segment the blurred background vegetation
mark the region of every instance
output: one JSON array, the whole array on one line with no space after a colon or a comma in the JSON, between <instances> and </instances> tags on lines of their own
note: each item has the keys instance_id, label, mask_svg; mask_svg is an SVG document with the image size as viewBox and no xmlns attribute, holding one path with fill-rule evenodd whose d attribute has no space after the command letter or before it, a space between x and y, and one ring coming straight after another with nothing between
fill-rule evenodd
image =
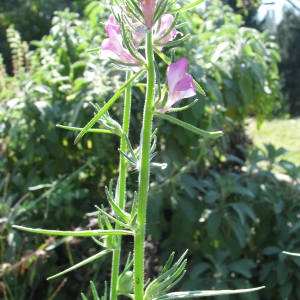
<instances>
[{"instance_id":1,"label":"blurred background vegetation","mask_svg":"<svg viewBox=\"0 0 300 300\"><path fill-rule=\"evenodd\" d=\"M252 1L245 3L210 1L205 6L181 15L181 22L188 21L188 25L180 29L192 35L176 52L177 58L184 56L189 59L189 72L202 86L208 96L196 95L199 100L192 109L177 113L179 118L203 129L224 131L224 136L216 141L201 139L162 120L156 120L160 152L156 160L168 163L168 168L163 171L153 170L148 215L146 252L147 258L147 277L154 278L170 253L175 250L178 255L189 248L187 273L177 289L233 289L265 285L266 289L258 293L231 296L230 299L300 299L300 261L295 257L288 257L280 251L300 252L299 161L299 119L285 119L300 114L299 74L300 18L295 10L287 10L275 36L264 30L264 23L257 20L256 14L260 4ZM92 265L88 265L49 282L46 278L96 253L100 249L92 240L39 236L12 230L11 225L18 224L23 226L62 230L94 227L97 223L94 204L107 206L103 188L111 178L116 179L118 170L118 140L112 136L88 134L75 146L75 133L56 128L56 124L83 127L91 118L94 112L88 102L104 103L124 81L124 74L99 59L97 54L87 53L88 49L97 48L105 36L104 23L110 13L108 1L5 0L0 8L0 148L0 299L24 300L49 299L80 299L79 292L89 293L88 282L92 279L101 293L104 281L110 277L110 259L102 258ZM143 88L134 87L130 138L133 144L138 144L144 94ZM137 173L131 173L128 184L128 199L137 188ZM122 115L122 98L112 109L112 115L118 120ZM124 249L132 251L132 239L124 238ZM157 57L161 73L165 73L166 66ZM282 145L291 149L290 154Z\"/></svg>"}]
</instances>

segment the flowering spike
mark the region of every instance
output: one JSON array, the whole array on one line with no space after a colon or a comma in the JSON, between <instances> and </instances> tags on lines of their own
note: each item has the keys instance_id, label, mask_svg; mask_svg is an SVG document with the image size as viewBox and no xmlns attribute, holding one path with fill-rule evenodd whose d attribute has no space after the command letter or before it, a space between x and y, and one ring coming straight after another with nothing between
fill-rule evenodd
<instances>
[{"instance_id":1,"label":"flowering spike","mask_svg":"<svg viewBox=\"0 0 300 300\"><path fill-rule=\"evenodd\" d=\"M168 99L166 104L163 108L156 110L161 113L165 113L170 107L178 101L184 98L193 97L196 93L196 87L193 81L192 75L186 74L188 63L187 58L183 58L175 63L170 64L168 68L168 72L167 76L169 89L168 95Z\"/></svg>"}]
</instances>

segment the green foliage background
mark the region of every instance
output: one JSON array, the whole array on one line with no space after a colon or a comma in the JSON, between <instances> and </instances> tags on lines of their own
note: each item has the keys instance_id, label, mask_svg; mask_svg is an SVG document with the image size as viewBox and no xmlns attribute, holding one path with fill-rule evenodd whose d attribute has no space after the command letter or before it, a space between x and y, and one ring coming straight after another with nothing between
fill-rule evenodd
<instances>
[{"instance_id":1,"label":"green foliage background","mask_svg":"<svg viewBox=\"0 0 300 300\"><path fill-rule=\"evenodd\" d=\"M250 147L251 143L244 130L245 119L250 115L256 117L260 123L272 114L274 106L279 106L281 99L277 64L279 60L277 43L265 33L242 27L242 18L220 2L214 0L205 12L197 10L181 15L181 21L189 24L181 29L192 34L191 38L181 47L176 49L176 57L186 56L189 61L189 72L201 85L207 93L206 97L197 94L199 101L192 109L178 113L179 118L198 127L209 130L224 130L224 137L214 142L201 139L161 120L157 121L160 153L157 159L170 165L165 171L152 170L147 230L149 239L146 249L148 269L147 277L155 277L159 268L174 249L178 256L188 248L188 272L181 284L181 289L242 288L266 285L266 289L259 294L251 294L251 299L296 299L300 295L299 284L298 258L284 256L281 251L299 252L299 207L297 200L300 168L288 162L280 163L289 181L278 180L273 171L283 151L268 145L264 152ZM55 128L56 123L83 127L93 116L93 108L87 104L94 101L101 106L124 81L124 74L99 59L97 54L85 52L91 48L97 48L105 35L101 22L105 22L110 12L108 5L93 1L84 9L83 17L67 10L55 13L49 33L40 40L30 43L37 48L31 51L16 29L10 28L7 33L12 55L12 75L8 75L4 65L0 63L0 116L1 160L0 164L1 216L1 270L3 299L79 299L79 292L88 290L88 280L93 279L99 290L103 290L103 281L109 278L109 260L101 259L91 266L86 266L69 274L64 278L46 282L46 278L99 251L92 241L86 240L36 236L12 230L11 224L52 229L89 228L97 224L93 204L107 204L103 190L110 178L116 178L118 163L117 141L112 136L88 134L74 147L75 133ZM144 89L136 86L133 90L133 116L130 134L132 144L138 145ZM122 98L112 107L111 115L118 120L122 115ZM128 199L136 189L136 173L131 173L128 189ZM124 248L132 251L132 240L124 239ZM165 74L166 65L158 59L161 74ZM247 293L230 299L248 299Z\"/></svg>"},{"instance_id":2,"label":"green foliage background","mask_svg":"<svg viewBox=\"0 0 300 300\"><path fill-rule=\"evenodd\" d=\"M294 10L290 9L284 12L283 20L278 27L277 37L280 48L280 54L282 58L282 61L279 65L280 72L282 75L284 81L283 86L283 91L285 95L285 99L288 107L289 107L289 113L293 116L299 116L300 112L300 89L299 85L300 75L300 66L299 57L300 45L299 41L300 35L300 16Z\"/></svg>"}]
</instances>

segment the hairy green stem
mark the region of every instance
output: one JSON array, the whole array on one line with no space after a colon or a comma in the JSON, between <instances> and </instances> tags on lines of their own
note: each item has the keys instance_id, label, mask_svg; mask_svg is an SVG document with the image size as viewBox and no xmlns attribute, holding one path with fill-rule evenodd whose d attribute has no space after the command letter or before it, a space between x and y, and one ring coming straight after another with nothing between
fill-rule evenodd
<instances>
[{"instance_id":1,"label":"hairy green stem","mask_svg":"<svg viewBox=\"0 0 300 300\"><path fill-rule=\"evenodd\" d=\"M147 78L147 82L146 101L145 101L140 149L139 183L138 202L138 214L137 219L138 223L138 227L135 232L134 251L134 300L142 300L144 295L144 242L145 238L146 216L147 200L148 196L149 184L150 162L150 150L152 126L153 114L152 110L154 99L155 73L153 55L153 48L152 31L147 34L146 41Z\"/></svg>"},{"instance_id":2,"label":"hairy green stem","mask_svg":"<svg viewBox=\"0 0 300 300\"><path fill-rule=\"evenodd\" d=\"M112 300L116 300L118 292L117 289L117 284L119 273L120 258L121 246L121 237L116 236L116 248L113 252L112 265L112 273L111 280L110 299ZM127 165L126 158L122 155L120 155L119 178L119 182L118 186L119 188L117 192L119 201L118 204L121 209L124 209L126 200L126 185ZM128 135L130 122L131 104L131 84L126 88L125 93L124 109L123 118L123 133ZM127 148L126 141L123 135L121 137L121 144L120 149L125 153L127 152ZM131 75L131 71L126 72L126 82L130 79ZM120 225L116 224L115 229L120 229Z\"/></svg>"}]
</instances>

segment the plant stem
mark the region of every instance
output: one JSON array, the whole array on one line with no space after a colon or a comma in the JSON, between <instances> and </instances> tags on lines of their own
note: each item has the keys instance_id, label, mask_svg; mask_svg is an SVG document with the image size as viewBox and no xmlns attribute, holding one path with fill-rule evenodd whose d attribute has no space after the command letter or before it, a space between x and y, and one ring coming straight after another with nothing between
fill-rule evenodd
<instances>
[{"instance_id":1,"label":"plant stem","mask_svg":"<svg viewBox=\"0 0 300 300\"><path fill-rule=\"evenodd\" d=\"M135 232L134 251L134 300L142 300L144 295L144 242L145 238L146 216L147 200L148 196L149 184L150 162L150 150L152 126L153 114L152 108L153 106L155 81L155 73L153 57L152 40L152 30L147 34L146 41L147 78L147 86L146 99L144 107L141 141L140 144L140 156L139 179L138 206L138 214L137 219L138 223L138 227Z\"/></svg>"},{"instance_id":2,"label":"plant stem","mask_svg":"<svg viewBox=\"0 0 300 300\"><path fill-rule=\"evenodd\" d=\"M112 273L111 280L110 299L112 300L116 300L118 291L117 290L117 284L119 273L120 258L121 246L121 236L115 236L116 244L116 248L113 252L112 265ZM118 204L121 209L124 209L126 200L126 184L127 168L127 164L126 160L123 155L120 155L119 177L118 192L117 190L118 196ZM123 118L123 133L128 135L130 122L131 104L131 84L125 89L125 98ZM121 144L120 148L125 154L127 151L127 147L125 139L123 135L121 137ZM131 75L131 71L126 72L126 83L130 79ZM115 228L120 230L120 225L116 224Z\"/></svg>"}]
</instances>

